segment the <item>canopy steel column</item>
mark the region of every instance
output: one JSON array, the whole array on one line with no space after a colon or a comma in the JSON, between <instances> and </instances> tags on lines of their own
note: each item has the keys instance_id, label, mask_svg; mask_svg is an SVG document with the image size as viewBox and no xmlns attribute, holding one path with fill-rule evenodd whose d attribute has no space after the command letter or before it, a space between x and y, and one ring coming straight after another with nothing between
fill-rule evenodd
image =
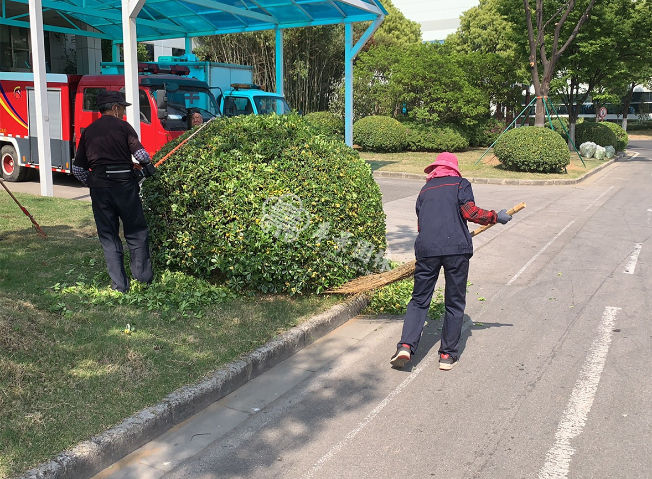
<instances>
[{"instance_id":1,"label":"canopy steel column","mask_svg":"<svg viewBox=\"0 0 652 479\"><path fill-rule=\"evenodd\" d=\"M275 57L276 79L276 93L284 96L284 79L283 56L283 33L282 29L277 28L275 33L276 33L275 47L276 51ZM277 113L281 113L281 106L277 106Z\"/></svg>"},{"instance_id":2,"label":"canopy steel column","mask_svg":"<svg viewBox=\"0 0 652 479\"><path fill-rule=\"evenodd\" d=\"M351 23L345 24L345 143L349 146L353 147L353 133L352 129L353 125L353 60L362 47L378 28L384 20L384 16L381 16L374 20L354 46L353 44L353 27Z\"/></svg>"},{"instance_id":3,"label":"canopy steel column","mask_svg":"<svg viewBox=\"0 0 652 479\"><path fill-rule=\"evenodd\" d=\"M137 15L145 4L145 0L122 0L123 41L124 63L125 91L126 101L132 105L127 108L127 120L132 126L140 137L140 117L137 49L136 20Z\"/></svg>"},{"instance_id":4,"label":"canopy steel column","mask_svg":"<svg viewBox=\"0 0 652 479\"><path fill-rule=\"evenodd\" d=\"M53 196L53 187L51 153L47 85L45 59L45 49L42 4L42 0L29 0L30 28L32 55L32 67L34 75L35 105L30 105L30 109L35 107L36 117L36 125L29 125L30 129L34 126L36 127L37 146L39 162L39 171L41 191L42 196Z\"/></svg>"},{"instance_id":5,"label":"canopy steel column","mask_svg":"<svg viewBox=\"0 0 652 479\"><path fill-rule=\"evenodd\" d=\"M284 80L283 57L283 33L281 29L276 29L276 39L275 43L276 53L275 61L276 71L276 93L283 95L284 93Z\"/></svg>"}]
</instances>

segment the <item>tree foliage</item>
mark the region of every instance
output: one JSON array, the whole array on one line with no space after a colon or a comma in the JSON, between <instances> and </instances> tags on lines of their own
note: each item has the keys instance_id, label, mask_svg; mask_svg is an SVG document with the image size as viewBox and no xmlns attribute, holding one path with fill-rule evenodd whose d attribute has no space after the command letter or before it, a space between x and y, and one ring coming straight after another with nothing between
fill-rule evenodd
<instances>
[{"instance_id":1,"label":"tree foliage","mask_svg":"<svg viewBox=\"0 0 652 479\"><path fill-rule=\"evenodd\" d=\"M309 112L326 110L333 91L337 91L336 86L342 79L344 72L344 25L328 25L283 30L284 64L284 91L289 103L294 109ZM275 42L275 35L273 31L262 31L202 37L198 39L199 46L195 49L195 53L201 60L246 65L252 65L254 69L254 81L271 91L276 89ZM390 1L386 0L382 2L388 12L383 23L368 42L367 48L374 45L404 45L421 42L420 25L405 18L401 12ZM370 23L354 24L354 41L360 38Z\"/></svg>"},{"instance_id":2,"label":"tree foliage","mask_svg":"<svg viewBox=\"0 0 652 479\"><path fill-rule=\"evenodd\" d=\"M438 44L418 44L401 47L376 47L360 55L354 71L354 92L365 98L365 102L354 102L354 114L357 119L372 114L378 115L399 116L404 106L409 117L424 123L472 123L479 118L488 115L489 101L481 86L473 83L473 77L461 67L469 65L467 56L451 52ZM343 110L343 102L331 105L333 110L341 115Z\"/></svg>"},{"instance_id":3,"label":"tree foliage","mask_svg":"<svg viewBox=\"0 0 652 479\"><path fill-rule=\"evenodd\" d=\"M545 115L542 98L549 96L550 85L557 71L557 63L564 53L573 42L587 20L596 0L580 0L578 5L576 0L499 0L499 11L507 17L514 25L514 41L524 47L522 51L527 52L529 69L537 100L535 126L543 126Z\"/></svg>"}]
</instances>

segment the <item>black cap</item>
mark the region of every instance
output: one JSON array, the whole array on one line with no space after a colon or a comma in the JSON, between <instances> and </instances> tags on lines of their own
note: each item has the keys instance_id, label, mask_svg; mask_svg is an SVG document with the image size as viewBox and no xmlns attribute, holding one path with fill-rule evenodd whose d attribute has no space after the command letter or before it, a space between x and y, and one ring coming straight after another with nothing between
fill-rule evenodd
<instances>
[{"instance_id":1,"label":"black cap","mask_svg":"<svg viewBox=\"0 0 652 479\"><path fill-rule=\"evenodd\" d=\"M117 91L100 91L97 96L97 103L99 107L106 105L118 104L125 106L129 106L132 104L125 101L123 94Z\"/></svg>"}]
</instances>

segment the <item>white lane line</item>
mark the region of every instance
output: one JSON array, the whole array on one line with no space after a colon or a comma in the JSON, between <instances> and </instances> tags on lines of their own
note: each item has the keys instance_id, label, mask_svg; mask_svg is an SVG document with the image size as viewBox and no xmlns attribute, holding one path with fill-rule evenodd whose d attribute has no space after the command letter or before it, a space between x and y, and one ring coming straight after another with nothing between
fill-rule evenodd
<instances>
[{"instance_id":1,"label":"white lane line","mask_svg":"<svg viewBox=\"0 0 652 479\"><path fill-rule=\"evenodd\" d=\"M421 362L399 386L398 386L387 396L352 430L338 443L316 462L310 471L306 474L305 479L310 479L330 460L334 457L347 445L352 441L357 434L361 431L395 398L423 371L434 361L439 359L439 354L430 354L426 359ZM474 323L471 321L465 321L462 328L462 333Z\"/></svg>"},{"instance_id":2,"label":"white lane line","mask_svg":"<svg viewBox=\"0 0 652 479\"><path fill-rule=\"evenodd\" d=\"M597 336L593 342L557 429L555 442L546 455L546 460L538 475L538 479L561 479L567 477L572 456L576 450L570 445L570 440L581 434L592 406L611 342L611 335L617 312L622 308L606 307L602 319Z\"/></svg>"},{"instance_id":3,"label":"white lane line","mask_svg":"<svg viewBox=\"0 0 652 479\"><path fill-rule=\"evenodd\" d=\"M585 208L584 212L585 212L590 208L599 200L612 189L615 187L613 186L609 188L598 197Z\"/></svg>"},{"instance_id":4,"label":"white lane line","mask_svg":"<svg viewBox=\"0 0 652 479\"><path fill-rule=\"evenodd\" d=\"M625 268L624 273L627 274L634 274L638 258L642 248L642 243L637 243L632 254L630 255L629 260Z\"/></svg>"},{"instance_id":5,"label":"white lane line","mask_svg":"<svg viewBox=\"0 0 652 479\"><path fill-rule=\"evenodd\" d=\"M438 359L438 355L430 354L425 360L420 363L418 367L413 370L409 376L375 407L357 427L350 431L341 441L331 448L331 450L319 459L305 477L305 479L310 479L331 459L342 449L361 431L398 395L427 367L436 359Z\"/></svg>"},{"instance_id":6,"label":"white lane line","mask_svg":"<svg viewBox=\"0 0 652 479\"><path fill-rule=\"evenodd\" d=\"M539 256L562 234L576 221L573 220L565 227L552 239L533 257L525 264L507 284L507 286L511 285Z\"/></svg>"}]
</instances>

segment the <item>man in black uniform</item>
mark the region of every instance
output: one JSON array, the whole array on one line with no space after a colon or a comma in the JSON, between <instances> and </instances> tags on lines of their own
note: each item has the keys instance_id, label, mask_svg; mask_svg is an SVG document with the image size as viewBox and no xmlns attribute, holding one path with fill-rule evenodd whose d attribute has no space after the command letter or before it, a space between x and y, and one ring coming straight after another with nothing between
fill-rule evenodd
<instances>
[{"instance_id":1,"label":"man in black uniform","mask_svg":"<svg viewBox=\"0 0 652 479\"><path fill-rule=\"evenodd\" d=\"M134 128L122 118L129 103L125 102L122 94L116 91L103 91L98 94L97 103L102 116L87 127L82 134L72 168L74 176L89 187L98 235L103 248L113 289L126 293L129 288L129 280L125 272L123 246L119 233L119 224L122 219L124 235L131 255L131 273L136 280L149 284L153 278L149 247L149 234L140 199L138 179L141 168L134 169L133 155L141 166L145 176L150 176L154 170L150 157L140 142Z\"/></svg>"}]
</instances>

